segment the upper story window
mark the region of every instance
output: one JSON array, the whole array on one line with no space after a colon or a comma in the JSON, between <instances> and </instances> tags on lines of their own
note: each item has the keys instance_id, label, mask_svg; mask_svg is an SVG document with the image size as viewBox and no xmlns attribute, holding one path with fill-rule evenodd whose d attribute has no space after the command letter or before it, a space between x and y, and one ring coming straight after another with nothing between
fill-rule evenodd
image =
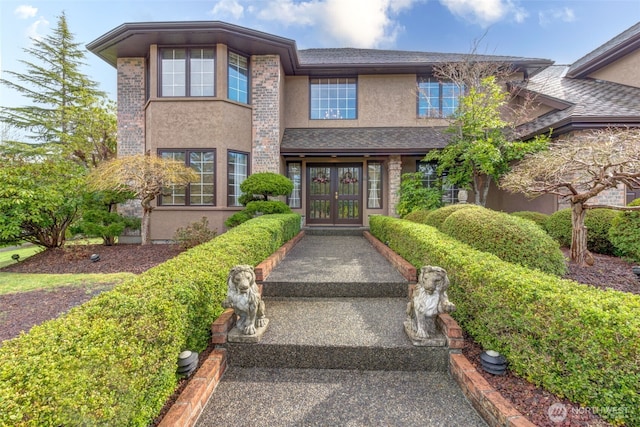
<instances>
[{"instance_id":1,"label":"upper story window","mask_svg":"<svg viewBox=\"0 0 640 427\"><path fill-rule=\"evenodd\" d=\"M160 53L161 61L161 91L160 96L167 97L181 97L190 96L194 97L205 96L214 96L215 59L213 46L204 48L163 48Z\"/></svg>"},{"instance_id":2,"label":"upper story window","mask_svg":"<svg viewBox=\"0 0 640 427\"><path fill-rule=\"evenodd\" d=\"M228 98L231 100L247 104L248 102L248 83L249 79L248 58L232 52L229 52L228 59Z\"/></svg>"},{"instance_id":3,"label":"upper story window","mask_svg":"<svg viewBox=\"0 0 640 427\"><path fill-rule=\"evenodd\" d=\"M357 118L357 82L355 78L314 78L310 80L310 119L330 119L337 120Z\"/></svg>"},{"instance_id":4,"label":"upper story window","mask_svg":"<svg viewBox=\"0 0 640 427\"><path fill-rule=\"evenodd\" d=\"M418 80L418 117L448 117L454 114L458 107L459 103L459 99L463 92L463 88L457 84L452 82L441 82L432 78L422 78Z\"/></svg>"}]
</instances>

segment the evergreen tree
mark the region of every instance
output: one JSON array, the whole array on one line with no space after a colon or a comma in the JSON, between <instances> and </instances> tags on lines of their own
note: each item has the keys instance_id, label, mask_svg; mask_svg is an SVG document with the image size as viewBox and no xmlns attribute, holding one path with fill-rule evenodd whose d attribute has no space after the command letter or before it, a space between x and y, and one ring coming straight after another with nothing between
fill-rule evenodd
<instances>
[{"instance_id":1,"label":"evergreen tree","mask_svg":"<svg viewBox=\"0 0 640 427\"><path fill-rule=\"evenodd\" d=\"M5 71L6 78L1 79L0 83L16 91L26 98L32 100L32 105L0 108L0 121L13 128L23 132L28 142L38 144L40 155L60 155L71 159L85 166L95 165L97 161L113 157L115 150L115 115L112 108L105 107L105 94L98 90L98 85L80 71L84 65L85 53L80 44L75 42L73 34L69 30L65 14L58 17L57 26L49 35L41 39L32 38L32 46L23 51L33 59L19 61L26 66L26 72Z\"/></svg>"}]
</instances>

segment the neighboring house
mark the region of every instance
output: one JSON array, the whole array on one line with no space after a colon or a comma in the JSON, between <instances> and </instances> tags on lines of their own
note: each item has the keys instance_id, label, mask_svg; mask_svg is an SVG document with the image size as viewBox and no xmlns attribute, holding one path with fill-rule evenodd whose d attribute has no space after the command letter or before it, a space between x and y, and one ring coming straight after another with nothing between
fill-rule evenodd
<instances>
[{"instance_id":1,"label":"neighboring house","mask_svg":"<svg viewBox=\"0 0 640 427\"><path fill-rule=\"evenodd\" d=\"M533 96L538 103L537 116L520 128L520 133L524 139L552 131L552 137L557 138L570 133L617 126L626 127L640 127L640 22L570 65L553 65L540 72L527 81L519 84L523 95ZM621 206L640 196L640 189L632 189L621 186L616 190L607 191L592 199L592 203L607 203ZM520 197L501 196L492 207L508 211L512 211L527 207ZM548 196L541 199L536 210L550 213L566 205L555 197ZM638 146L640 151L640 140Z\"/></svg>"},{"instance_id":2,"label":"neighboring house","mask_svg":"<svg viewBox=\"0 0 640 427\"><path fill-rule=\"evenodd\" d=\"M293 210L305 216L306 225L337 226L367 226L369 214L395 215L401 173L423 170L427 180L433 166L420 162L428 151L446 146L446 116L454 112L460 93L454 84L433 79L432 70L436 64L469 60L469 55L365 49L296 49L296 41L221 22L125 23L90 43L87 48L118 69L118 155L123 156L145 152L182 161L199 171L201 181L186 188L172 188L159 200L152 216L151 236L155 240L170 240L177 228L206 216L212 226L222 232L224 219L242 208L238 202L240 182L251 173L269 171L284 174L292 179L296 188L286 200ZM473 59L512 65L516 82L540 96L540 117L531 123L531 136L552 127L559 135L565 112L572 118L582 103L567 93L546 93L550 81L569 79L581 82L594 73L613 82L605 84L640 92L636 74L635 89L614 70L588 68L592 61L579 61L568 69L578 74L561 77L551 60L489 55L474 55ZM498 191L488 206L506 210L523 204L530 210L556 210L557 202L543 199L532 204ZM610 63L624 70L625 61L640 62L635 51ZM600 97L599 109L610 108L601 101L612 97L594 88L594 97ZM635 95L631 108L640 117L639 97ZM456 202L454 189L446 194L448 202Z\"/></svg>"}]
</instances>

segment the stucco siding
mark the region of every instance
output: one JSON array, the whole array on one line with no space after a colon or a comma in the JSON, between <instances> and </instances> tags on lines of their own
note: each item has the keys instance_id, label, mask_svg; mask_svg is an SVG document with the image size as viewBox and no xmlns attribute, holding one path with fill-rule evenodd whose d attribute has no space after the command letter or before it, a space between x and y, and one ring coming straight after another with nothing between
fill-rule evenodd
<instances>
[{"instance_id":1,"label":"stucco siding","mask_svg":"<svg viewBox=\"0 0 640 427\"><path fill-rule=\"evenodd\" d=\"M634 52L605 67L590 75L589 77L595 79L603 80L640 88L640 73L637 72L640 68L640 51L634 51Z\"/></svg>"}]
</instances>

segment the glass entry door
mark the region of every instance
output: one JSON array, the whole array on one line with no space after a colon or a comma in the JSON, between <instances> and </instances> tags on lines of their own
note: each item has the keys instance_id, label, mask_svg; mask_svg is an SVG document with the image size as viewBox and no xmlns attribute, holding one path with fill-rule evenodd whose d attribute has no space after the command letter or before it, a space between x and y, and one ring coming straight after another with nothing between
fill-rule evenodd
<instances>
[{"instance_id":1,"label":"glass entry door","mask_svg":"<svg viewBox=\"0 0 640 427\"><path fill-rule=\"evenodd\" d=\"M362 225L362 164L319 164L307 166L307 206L306 221L310 224L324 224L328 225L343 224Z\"/></svg>"}]
</instances>

